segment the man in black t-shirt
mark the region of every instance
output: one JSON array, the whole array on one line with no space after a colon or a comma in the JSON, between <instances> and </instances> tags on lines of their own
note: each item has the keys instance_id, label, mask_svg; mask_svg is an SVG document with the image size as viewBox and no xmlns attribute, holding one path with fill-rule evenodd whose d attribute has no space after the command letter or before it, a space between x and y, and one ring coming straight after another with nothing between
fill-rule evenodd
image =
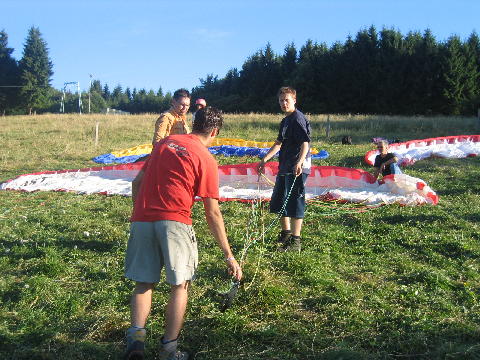
<instances>
[{"instance_id":1,"label":"man in black t-shirt","mask_svg":"<svg viewBox=\"0 0 480 360\"><path fill-rule=\"evenodd\" d=\"M388 143L383 140L377 143L377 148L380 154L376 156L374 164L374 169L373 176L377 179L380 173L384 176L395 174L400 174L402 173L397 163L399 159L392 153L388 153Z\"/></svg>"},{"instance_id":2,"label":"man in black t-shirt","mask_svg":"<svg viewBox=\"0 0 480 360\"><path fill-rule=\"evenodd\" d=\"M263 174L265 163L279 151L279 168L270 203L270 212L281 214L281 231L278 238L279 251L301 251L300 236L305 208L305 183L310 171L311 164L310 147L310 138L311 130L309 120L295 107L296 101L296 91L290 87L283 87L279 90L278 97L280 106L286 117L282 119L276 141L258 165L258 172Z\"/></svg>"}]
</instances>

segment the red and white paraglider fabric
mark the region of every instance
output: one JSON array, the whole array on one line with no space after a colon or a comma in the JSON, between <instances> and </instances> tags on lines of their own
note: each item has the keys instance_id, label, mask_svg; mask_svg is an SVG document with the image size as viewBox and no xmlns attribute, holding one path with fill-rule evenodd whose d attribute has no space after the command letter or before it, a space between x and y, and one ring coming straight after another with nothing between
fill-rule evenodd
<instances>
[{"instance_id":1,"label":"red and white paraglider fabric","mask_svg":"<svg viewBox=\"0 0 480 360\"><path fill-rule=\"evenodd\" d=\"M438 196L423 180L403 174L386 176L381 182L376 182L372 175L364 170L330 166L313 166L311 174L307 179L306 188L306 196L308 200L319 196L325 199L335 199L369 205L374 205L398 203L404 205L437 204ZM144 163L134 163L103 167L98 167L75 170L49 171L23 175L0 184L0 190L41 191L70 191L82 194L89 194L98 193L102 194L131 196L131 183ZM272 192L272 186L264 178L259 178L256 168L256 164L219 165L220 194L221 200L239 200L248 201L261 198L266 200L270 199ZM278 163L271 162L266 165L265 175L271 182L275 181L278 168Z\"/></svg>"},{"instance_id":2,"label":"red and white paraglider fabric","mask_svg":"<svg viewBox=\"0 0 480 360\"><path fill-rule=\"evenodd\" d=\"M420 160L432 157L451 158L463 158L477 156L480 154L480 135L462 135L458 136L453 136L432 138L416 140L400 143L394 143L389 145L389 152L393 153L397 156L399 165L402 166L410 165ZM365 162L373 166L376 156L380 153L376 150L371 150L365 156Z\"/></svg>"}]
</instances>

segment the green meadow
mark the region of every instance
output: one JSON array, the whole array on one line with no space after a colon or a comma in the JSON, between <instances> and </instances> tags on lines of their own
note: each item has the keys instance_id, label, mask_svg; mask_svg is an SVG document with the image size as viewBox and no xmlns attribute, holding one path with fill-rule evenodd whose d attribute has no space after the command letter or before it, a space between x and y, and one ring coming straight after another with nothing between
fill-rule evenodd
<instances>
[{"instance_id":1,"label":"green meadow","mask_svg":"<svg viewBox=\"0 0 480 360\"><path fill-rule=\"evenodd\" d=\"M480 359L480 166L478 158L422 160L404 170L407 174L423 179L441 197L438 206L406 207L391 205L360 213L340 213L328 216L323 207L314 205L307 207L303 236L303 248L301 253L277 253L274 245L278 226L249 249L244 268L244 282L232 308L220 313L218 292L227 290L230 283L222 255L208 231L200 202L194 206L194 224L199 242L200 263L198 278L192 285L185 326L180 338L182 346L195 360L236 359L262 360L319 359ZM48 192L31 193L0 191L0 359L121 359L124 351L123 338L129 323L129 298L134 284L123 277L123 261L129 230L131 199L127 197ZM81 115L0 116L0 182L22 174L47 170L72 169L96 166L90 159L94 156L150 142L156 115ZM363 160L365 153L373 148L370 138L378 136L405 141L430 137L480 133L477 118L337 115L310 115L313 132L313 146L330 152L330 158L315 161L315 165L332 165L368 169ZM275 219L268 211L268 206L225 201L221 206L230 240L235 253L240 254L246 240ZM253 114L227 115L220 137L268 141L275 140L281 115ZM168 285L160 282L154 296L152 312L148 323L147 359L155 358L163 326L163 312L168 296ZM219 164L254 162L259 159L217 157ZM341 145L343 135L352 135L354 145ZM99 122L98 142L95 146L95 126Z\"/></svg>"}]
</instances>

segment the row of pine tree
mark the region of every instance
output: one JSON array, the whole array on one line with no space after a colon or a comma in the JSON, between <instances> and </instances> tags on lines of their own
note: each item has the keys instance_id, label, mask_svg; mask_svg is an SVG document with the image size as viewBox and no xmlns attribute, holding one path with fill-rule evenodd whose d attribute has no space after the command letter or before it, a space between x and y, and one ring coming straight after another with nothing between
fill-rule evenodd
<instances>
[{"instance_id":1,"label":"row of pine tree","mask_svg":"<svg viewBox=\"0 0 480 360\"><path fill-rule=\"evenodd\" d=\"M293 44L286 45L283 55L275 54L270 45L250 56L244 63L241 70L233 68L222 78L212 75L200 80L202 84L193 90L194 96L207 98L210 104L218 106L228 112L274 112L279 110L276 100L276 93L279 87L289 85L297 89L297 104L303 111L313 113L418 114L434 114L471 115L476 114L480 103L480 40L474 31L465 42L455 35L443 42L437 41L428 29L423 33L411 32L404 36L399 31L384 28L378 33L375 26L358 32L355 38L350 37L343 43L338 42L329 47L324 43L316 43L309 40L298 51Z\"/></svg>"},{"instance_id":2,"label":"row of pine tree","mask_svg":"<svg viewBox=\"0 0 480 360\"><path fill-rule=\"evenodd\" d=\"M192 92L194 98L204 97L210 105L216 106L227 112L279 112L275 94L281 86L290 85L297 89L298 104L302 111L312 113L421 114L474 115L480 105L480 41L475 31L464 41L454 34L445 41L437 41L428 29L424 33L410 32L405 35L396 30L384 28L379 32L372 26L367 29L360 30L355 37L348 37L345 42L337 42L330 46L308 40L298 51L293 43L286 46L282 55L275 54L270 44L248 57L240 70L233 68L222 78L212 74L207 75ZM0 114L8 114L40 112L58 112L62 91L51 87L53 66L48 54L48 48L38 28L33 27L29 30L22 57L18 62L11 56L13 49L8 47L8 34L4 31L0 31ZM156 91L151 90L123 88L118 84L111 92L107 84L94 80L89 92L81 93L83 101L82 113L87 111L87 100L90 95L91 112L100 112L109 107L134 113L151 112L160 112L170 107L171 93L164 94L161 87ZM65 102L65 112L78 112L78 102L76 94L68 93Z\"/></svg>"}]
</instances>

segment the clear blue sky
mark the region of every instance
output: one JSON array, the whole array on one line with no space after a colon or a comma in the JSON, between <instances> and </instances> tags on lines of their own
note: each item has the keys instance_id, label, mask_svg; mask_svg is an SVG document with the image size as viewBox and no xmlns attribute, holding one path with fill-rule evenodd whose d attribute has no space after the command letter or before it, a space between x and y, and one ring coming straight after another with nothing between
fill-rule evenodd
<instances>
[{"instance_id":1,"label":"clear blue sky","mask_svg":"<svg viewBox=\"0 0 480 360\"><path fill-rule=\"evenodd\" d=\"M294 42L298 49L309 39L330 45L336 41L344 42L348 35L355 36L359 29L375 25L379 31L383 27L394 28L405 34L409 31L431 29L437 40L443 41L455 33L465 40L473 30L479 31L480 0L275 0L207 0L203 1L121 0L60 0L0 0L0 29L4 29L9 36L9 46L15 49L13 56L20 60L28 30L32 25L38 27L48 45L50 57L54 65L53 86L60 89L65 81L79 81L83 90L88 89L89 73L112 89L117 85L157 90L161 86L165 92L182 87L190 89L199 84L199 79L211 73L223 76L232 66L240 69L246 58L270 42L276 53L281 54L287 43Z\"/></svg>"}]
</instances>

